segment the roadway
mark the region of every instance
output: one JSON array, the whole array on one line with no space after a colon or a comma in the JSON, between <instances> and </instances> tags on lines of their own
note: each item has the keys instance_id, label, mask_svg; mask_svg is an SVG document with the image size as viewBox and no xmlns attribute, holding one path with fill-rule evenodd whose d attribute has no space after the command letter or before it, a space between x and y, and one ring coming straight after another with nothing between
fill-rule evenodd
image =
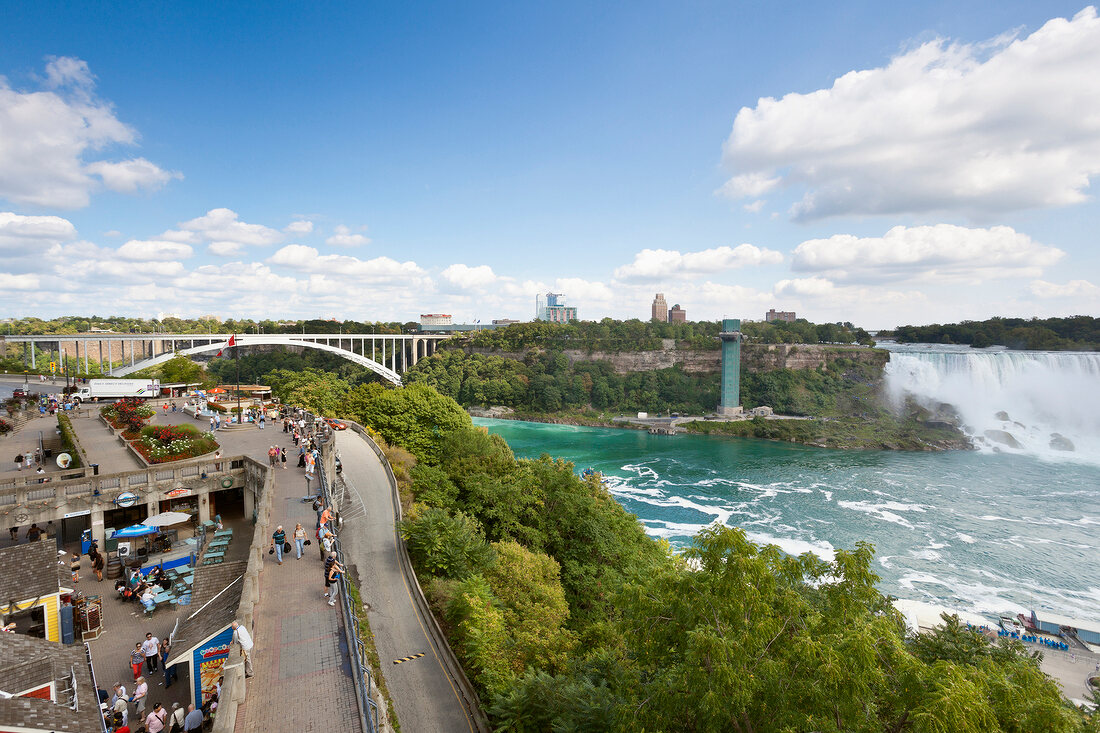
<instances>
[{"instance_id":1,"label":"roadway","mask_svg":"<svg viewBox=\"0 0 1100 733\"><path fill-rule=\"evenodd\" d=\"M424 732L458 733L477 730L460 699L457 684L451 679L441 658L442 653L428 632L430 621L422 616L418 606L413 600L410 580L404 576L398 553L394 498L384 467L364 438L349 430L337 434L336 443L343 466L343 477L348 490L342 513L341 545L350 571L359 584L363 601L368 607L368 615L385 678L402 730ZM425 656L394 665L393 660L420 654Z\"/></svg>"}]
</instances>

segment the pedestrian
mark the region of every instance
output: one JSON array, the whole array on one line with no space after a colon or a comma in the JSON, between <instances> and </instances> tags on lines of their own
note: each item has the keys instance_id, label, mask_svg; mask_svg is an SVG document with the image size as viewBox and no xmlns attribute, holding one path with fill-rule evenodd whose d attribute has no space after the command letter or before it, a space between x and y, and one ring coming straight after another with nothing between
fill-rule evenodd
<instances>
[{"instance_id":1,"label":"pedestrian","mask_svg":"<svg viewBox=\"0 0 1100 733\"><path fill-rule=\"evenodd\" d=\"M259 429L262 430L265 428L266 412L261 411L259 415Z\"/></svg>"},{"instance_id":2,"label":"pedestrian","mask_svg":"<svg viewBox=\"0 0 1100 733\"><path fill-rule=\"evenodd\" d=\"M23 471L23 454L17 454L14 460L18 471Z\"/></svg>"},{"instance_id":3,"label":"pedestrian","mask_svg":"<svg viewBox=\"0 0 1100 733\"><path fill-rule=\"evenodd\" d=\"M97 578L97 582L102 582L103 578L103 571L105 563L104 556L97 550L92 560L93 571Z\"/></svg>"},{"instance_id":4,"label":"pedestrian","mask_svg":"<svg viewBox=\"0 0 1100 733\"><path fill-rule=\"evenodd\" d=\"M127 692L125 687L120 682L116 682L113 686L110 701L110 706L113 708L118 699L122 698L125 702L127 698Z\"/></svg>"},{"instance_id":5,"label":"pedestrian","mask_svg":"<svg viewBox=\"0 0 1100 733\"><path fill-rule=\"evenodd\" d=\"M329 598L328 605L334 606L339 592L339 581L343 569L342 565L338 562L336 553L332 550L329 554L325 562L325 584L326 590L324 597Z\"/></svg>"},{"instance_id":6,"label":"pedestrian","mask_svg":"<svg viewBox=\"0 0 1100 733\"><path fill-rule=\"evenodd\" d=\"M306 465L305 459L306 455L306 450L304 445L299 445L298 454L298 460L297 467L304 468Z\"/></svg>"},{"instance_id":7,"label":"pedestrian","mask_svg":"<svg viewBox=\"0 0 1100 733\"><path fill-rule=\"evenodd\" d=\"M163 733L168 715L167 711L163 708L160 702L155 702L153 708L146 718L145 723L147 733Z\"/></svg>"},{"instance_id":8,"label":"pedestrian","mask_svg":"<svg viewBox=\"0 0 1100 733\"><path fill-rule=\"evenodd\" d=\"M286 449L279 447L279 459L283 470L286 470L287 466L287 462Z\"/></svg>"},{"instance_id":9,"label":"pedestrian","mask_svg":"<svg viewBox=\"0 0 1100 733\"><path fill-rule=\"evenodd\" d=\"M71 579L74 584L79 582L80 559L77 554L73 554L70 561Z\"/></svg>"},{"instance_id":10,"label":"pedestrian","mask_svg":"<svg viewBox=\"0 0 1100 733\"><path fill-rule=\"evenodd\" d=\"M216 421L213 415L210 419L210 429L213 433L216 429Z\"/></svg>"},{"instance_id":11,"label":"pedestrian","mask_svg":"<svg viewBox=\"0 0 1100 733\"><path fill-rule=\"evenodd\" d=\"M117 698L111 707L116 719L121 721L121 727L126 727L128 723L129 710L128 699L125 695L125 690L123 687L122 696Z\"/></svg>"},{"instance_id":12,"label":"pedestrian","mask_svg":"<svg viewBox=\"0 0 1100 733\"><path fill-rule=\"evenodd\" d=\"M300 560L303 554L304 544L306 537L306 532L300 523L297 523L292 535L295 542L297 555L296 558Z\"/></svg>"},{"instance_id":13,"label":"pedestrian","mask_svg":"<svg viewBox=\"0 0 1100 733\"><path fill-rule=\"evenodd\" d=\"M43 531L38 527L36 523L32 523L31 527L28 530L26 536L28 542L37 541L40 537Z\"/></svg>"},{"instance_id":14,"label":"pedestrian","mask_svg":"<svg viewBox=\"0 0 1100 733\"><path fill-rule=\"evenodd\" d=\"M129 701L135 703L135 711L140 719L144 716L146 707L148 692L148 686L144 677L139 676L136 681L136 685L134 694Z\"/></svg>"},{"instance_id":15,"label":"pedestrian","mask_svg":"<svg viewBox=\"0 0 1100 733\"><path fill-rule=\"evenodd\" d=\"M267 452L270 467L275 467L277 458L277 451L276 447L272 444Z\"/></svg>"},{"instance_id":16,"label":"pedestrian","mask_svg":"<svg viewBox=\"0 0 1100 733\"><path fill-rule=\"evenodd\" d=\"M10 538L13 542L18 540L18 527L14 526L9 529Z\"/></svg>"},{"instance_id":17,"label":"pedestrian","mask_svg":"<svg viewBox=\"0 0 1100 733\"><path fill-rule=\"evenodd\" d=\"M131 652L130 663L135 681L141 674L141 667L146 655L143 653L141 641L135 644L135 649Z\"/></svg>"},{"instance_id":18,"label":"pedestrian","mask_svg":"<svg viewBox=\"0 0 1100 733\"><path fill-rule=\"evenodd\" d=\"M231 623L233 630L232 642L237 643L239 646L241 655L244 660L244 669L246 678L251 678L253 675L253 670L251 658L251 651L253 647L253 641L248 631L236 620Z\"/></svg>"},{"instance_id":19,"label":"pedestrian","mask_svg":"<svg viewBox=\"0 0 1100 733\"><path fill-rule=\"evenodd\" d=\"M145 640L140 646L145 656L145 660L147 672L151 673L157 671L158 667L158 659L160 642L152 633L147 632Z\"/></svg>"},{"instance_id":20,"label":"pedestrian","mask_svg":"<svg viewBox=\"0 0 1100 733\"><path fill-rule=\"evenodd\" d=\"M275 553L278 564L282 564L282 556L286 539L286 535L282 525L278 525L272 536L272 541L271 548Z\"/></svg>"},{"instance_id":21,"label":"pedestrian","mask_svg":"<svg viewBox=\"0 0 1100 733\"><path fill-rule=\"evenodd\" d=\"M167 690L174 681L176 677L176 672L175 665L169 665L169 659L171 646L169 637L160 642L159 652L160 660L164 673L164 686Z\"/></svg>"},{"instance_id":22,"label":"pedestrian","mask_svg":"<svg viewBox=\"0 0 1100 733\"><path fill-rule=\"evenodd\" d=\"M194 704L189 704L187 708L187 713L184 720L184 733L197 733L202 730L203 724L203 717L201 711L197 710Z\"/></svg>"},{"instance_id":23,"label":"pedestrian","mask_svg":"<svg viewBox=\"0 0 1100 733\"><path fill-rule=\"evenodd\" d=\"M184 729L184 724L186 713L185 709L181 706L179 702L173 702L171 712L169 718L169 733L181 733Z\"/></svg>"}]
</instances>

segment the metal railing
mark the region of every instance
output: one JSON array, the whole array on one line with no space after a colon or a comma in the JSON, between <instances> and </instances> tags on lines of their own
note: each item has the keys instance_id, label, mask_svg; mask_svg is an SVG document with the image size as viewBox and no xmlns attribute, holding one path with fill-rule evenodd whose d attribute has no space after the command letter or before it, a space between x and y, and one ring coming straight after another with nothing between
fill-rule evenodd
<instances>
[{"instance_id":1,"label":"metal railing","mask_svg":"<svg viewBox=\"0 0 1100 733\"><path fill-rule=\"evenodd\" d=\"M363 729L368 733L375 733L378 728L378 711L377 706L371 696L373 677L366 660L366 651L358 633L359 625L359 610L354 607L351 601L345 559L338 541L335 546L338 560L345 569L339 580L345 622L343 625L345 638L349 651L354 649L354 657L352 667L355 680L356 692ZM326 506L333 506L330 501L332 496L328 479L323 463L318 461L318 470L320 494Z\"/></svg>"}]
</instances>

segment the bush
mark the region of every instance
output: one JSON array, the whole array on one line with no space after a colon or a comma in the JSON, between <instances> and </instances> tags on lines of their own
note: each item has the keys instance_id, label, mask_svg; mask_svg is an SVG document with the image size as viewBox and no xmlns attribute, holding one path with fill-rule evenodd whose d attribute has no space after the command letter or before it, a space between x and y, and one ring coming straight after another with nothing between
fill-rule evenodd
<instances>
[{"instance_id":1,"label":"bush","mask_svg":"<svg viewBox=\"0 0 1100 733\"><path fill-rule=\"evenodd\" d=\"M504 614L497 606L491 590L483 577L475 574L456 588L456 595L448 606L446 619L454 630L454 648L480 688L491 697L508 689L513 676L505 651L507 641Z\"/></svg>"},{"instance_id":2,"label":"bush","mask_svg":"<svg viewBox=\"0 0 1100 733\"><path fill-rule=\"evenodd\" d=\"M453 515L443 508L414 506L409 518L401 522L399 529L402 537L405 541L410 555L419 570L430 575L448 578L463 579L487 566L492 560L492 551L485 539L480 526L476 520L460 512Z\"/></svg>"},{"instance_id":3,"label":"bush","mask_svg":"<svg viewBox=\"0 0 1100 733\"><path fill-rule=\"evenodd\" d=\"M147 426L141 429L139 439L133 443L133 447L151 463L160 463L197 457L216 450L219 446L211 433L202 433L192 425L177 425L161 426Z\"/></svg>"},{"instance_id":4,"label":"bush","mask_svg":"<svg viewBox=\"0 0 1100 733\"><path fill-rule=\"evenodd\" d=\"M76 448L77 440L74 431L72 427L71 418L66 414L59 412L57 416L58 426L61 433L62 450L70 455L72 459L69 468L78 468L81 466L80 453Z\"/></svg>"}]
</instances>

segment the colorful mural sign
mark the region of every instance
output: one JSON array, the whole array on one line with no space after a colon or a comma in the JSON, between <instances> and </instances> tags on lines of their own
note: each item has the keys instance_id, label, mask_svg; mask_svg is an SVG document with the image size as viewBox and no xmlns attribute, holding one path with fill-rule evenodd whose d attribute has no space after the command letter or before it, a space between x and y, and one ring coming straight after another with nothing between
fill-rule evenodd
<instances>
[{"instance_id":1,"label":"colorful mural sign","mask_svg":"<svg viewBox=\"0 0 1100 733\"><path fill-rule=\"evenodd\" d=\"M218 680L222 676L222 672L225 662L229 655L230 646L233 631L231 627L227 628L195 649L193 653L193 662L192 673L194 684L194 698L196 706L201 706L206 699L215 693Z\"/></svg>"}]
</instances>

